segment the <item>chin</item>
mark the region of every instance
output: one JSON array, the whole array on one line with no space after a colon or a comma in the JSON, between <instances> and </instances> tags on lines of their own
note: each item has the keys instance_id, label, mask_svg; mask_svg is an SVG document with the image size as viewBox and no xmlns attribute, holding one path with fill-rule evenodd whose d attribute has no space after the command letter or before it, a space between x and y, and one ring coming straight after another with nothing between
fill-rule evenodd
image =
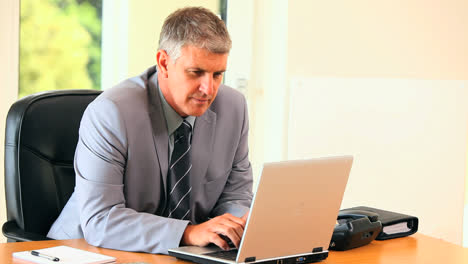
<instances>
[{"instance_id":1,"label":"chin","mask_svg":"<svg viewBox=\"0 0 468 264\"><path fill-rule=\"evenodd\" d=\"M203 111L195 111L189 115L194 116L198 117L203 115L206 111L207 110Z\"/></svg>"},{"instance_id":2,"label":"chin","mask_svg":"<svg viewBox=\"0 0 468 264\"><path fill-rule=\"evenodd\" d=\"M203 109L191 109L188 111L186 113L191 116L195 116L197 117L201 116L207 111L208 107L203 107Z\"/></svg>"}]
</instances>

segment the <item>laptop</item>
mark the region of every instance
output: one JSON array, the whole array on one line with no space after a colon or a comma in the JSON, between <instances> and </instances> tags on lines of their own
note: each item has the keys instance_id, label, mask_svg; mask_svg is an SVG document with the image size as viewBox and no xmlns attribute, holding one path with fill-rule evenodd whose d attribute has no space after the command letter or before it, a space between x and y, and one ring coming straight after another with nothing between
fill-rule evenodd
<instances>
[{"instance_id":1,"label":"laptop","mask_svg":"<svg viewBox=\"0 0 468 264\"><path fill-rule=\"evenodd\" d=\"M222 250L215 245L204 247L186 246L173 249L169 249L169 254L178 258L204 264L231 263L299 264L319 261L328 258L328 249L353 161L352 156L342 156L313 159L265 163L253 200L240 245L238 249Z\"/></svg>"}]
</instances>

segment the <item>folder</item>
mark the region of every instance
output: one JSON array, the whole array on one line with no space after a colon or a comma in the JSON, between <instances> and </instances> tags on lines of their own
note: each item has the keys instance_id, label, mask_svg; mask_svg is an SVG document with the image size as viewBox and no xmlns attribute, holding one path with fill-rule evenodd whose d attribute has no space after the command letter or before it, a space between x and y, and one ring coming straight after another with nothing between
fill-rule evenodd
<instances>
[{"instance_id":1,"label":"folder","mask_svg":"<svg viewBox=\"0 0 468 264\"><path fill-rule=\"evenodd\" d=\"M413 234L417 232L418 228L418 218L416 217L404 214L375 208L363 206L348 208L350 209L366 211L375 213L379 215L379 219L382 224L382 230L376 238L376 240L383 240L402 237L408 236Z\"/></svg>"}]
</instances>

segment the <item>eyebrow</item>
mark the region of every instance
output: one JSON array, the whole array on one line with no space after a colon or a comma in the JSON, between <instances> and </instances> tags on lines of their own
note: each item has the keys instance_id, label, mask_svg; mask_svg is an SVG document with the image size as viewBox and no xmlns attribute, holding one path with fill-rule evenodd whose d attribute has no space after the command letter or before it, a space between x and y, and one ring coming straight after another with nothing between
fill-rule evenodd
<instances>
[{"instance_id":1,"label":"eyebrow","mask_svg":"<svg viewBox=\"0 0 468 264\"><path fill-rule=\"evenodd\" d=\"M187 71L199 71L206 72L208 71L202 68L196 67L191 68L193 67L190 67L185 70ZM227 70L225 69L222 70L213 72L216 73L223 73Z\"/></svg>"}]
</instances>

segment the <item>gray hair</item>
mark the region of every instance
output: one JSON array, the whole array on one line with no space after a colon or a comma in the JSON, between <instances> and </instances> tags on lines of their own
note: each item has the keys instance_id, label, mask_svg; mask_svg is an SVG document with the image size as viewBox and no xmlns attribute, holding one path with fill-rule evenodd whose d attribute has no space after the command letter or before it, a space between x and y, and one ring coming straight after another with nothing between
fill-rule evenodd
<instances>
[{"instance_id":1,"label":"gray hair","mask_svg":"<svg viewBox=\"0 0 468 264\"><path fill-rule=\"evenodd\" d=\"M232 44L230 37L224 22L216 15L206 8L200 7L186 7L175 11L167 17L164 23L160 34L159 45L159 50L165 50L174 62L180 57L181 49L186 45L191 45L196 47L205 49L213 53L224 54L229 52Z\"/></svg>"}]
</instances>

